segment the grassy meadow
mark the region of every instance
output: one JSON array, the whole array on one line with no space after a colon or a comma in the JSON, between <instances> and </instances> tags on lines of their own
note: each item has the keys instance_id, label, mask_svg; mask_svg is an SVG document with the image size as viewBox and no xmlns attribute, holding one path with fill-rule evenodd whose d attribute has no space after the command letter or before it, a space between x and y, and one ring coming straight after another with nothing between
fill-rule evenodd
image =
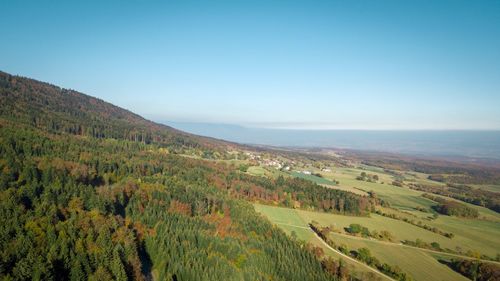
<instances>
[{"instance_id":1,"label":"grassy meadow","mask_svg":"<svg viewBox=\"0 0 500 281\"><path fill-rule=\"evenodd\" d=\"M391 184L394 179L393 176L385 173L356 168L336 168L329 172L321 172L324 178L339 180L339 187L349 188L353 188L367 192L374 191L378 197L390 203L391 206L400 210L412 213L418 217L430 216L428 214L417 211L416 208L424 208L431 212L431 206L435 205L435 202L421 196L425 192L410 189L406 187L398 187ZM444 197L449 200L454 200L478 210L479 214L482 219L500 222L500 214L486 208L463 202L448 197ZM422 181L429 181L429 184L442 185L442 183L428 180L427 175L419 173L410 173L412 178L405 177L405 182L409 182L413 181L417 178ZM377 182L368 182L355 179L362 172L378 175L379 179Z\"/></svg>"},{"instance_id":2,"label":"grassy meadow","mask_svg":"<svg viewBox=\"0 0 500 281\"><path fill-rule=\"evenodd\" d=\"M371 217L354 217L332 214L300 210L295 210L295 212L301 219L307 223L313 220L324 226L328 226L332 225L337 229L341 230L353 223L357 223L367 227L370 231L375 230L379 231L386 230L392 233L396 241L409 240L414 241L418 238L428 243L435 242L439 243L442 248L447 248L455 250L459 247L464 251L472 250L476 250L493 257L500 252L500 247L498 235L500 232L500 224L495 222L463 219L445 216L441 216L435 221L426 223L430 225L435 226L445 231L451 231L456 236L451 239L438 234L404 222L375 214L371 214Z\"/></svg>"},{"instance_id":3,"label":"grassy meadow","mask_svg":"<svg viewBox=\"0 0 500 281\"><path fill-rule=\"evenodd\" d=\"M398 237L416 238L415 234L418 235L440 236L431 232L394 220L379 216L371 218L345 216L314 212L271 206L255 204L255 209L290 235L293 231L298 238L324 248L325 253L337 258L339 255L323 246L317 239L311 231L307 229L308 222L314 220L318 222L322 225L333 225L337 224L337 227L346 226L352 223L359 223L371 229L386 229L390 227L397 229ZM417 249L404 247L395 243L382 243L365 239L358 239L332 233L333 240L338 244L345 244L351 249L357 249L363 247L367 247L372 253L376 257L380 260L389 264L398 266L417 280L468 280L444 265L439 263L437 259L430 253ZM366 268L352 262L353 270L362 271L362 274L368 274Z\"/></svg>"},{"instance_id":4,"label":"grassy meadow","mask_svg":"<svg viewBox=\"0 0 500 281\"><path fill-rule=\"evenodd\" d=\"M292 171L294 172L290 172L290 173L292 176L308 180L316 183L322 185L335 185L337 184L333 181L326 178L315 176L317 175L309 175L298 172Z\"/></svg>"},{"instance_id":5,"label":"grassy meadow","mask_svg":"<svg viewBox=\"0 0 500 281\"><path fill-rule=\"evenodd\" d=\"M500 184L495 185L491 184L489 185L471 185L474 187L479 189L483 189L483 190L495 192L500 193Z\"/></svg>"},{"instance_id":6,"label":"grassy meadow","mask_svg":"<svg viewBox=\"0 0 500 281\"><path fill-rule=\"evenodd\" d=\"M329 188L339 189L363 195L370 191L374 191L379 198L389 203L392 208L376 207L385 213L391 213L437 228L442 231L455 234L452 239L411 224L372 213L369 217L357 217L255 204L256 210L264 215L290 235L293 233L298 238L323 248L326 253L336 258L341 256L326 248L308 228L308 223L315 221L324 226L332 226L336 229L342 231L351 224L356 223L366 227L371 231L388 231L393 235L395 243L390 243L354 237L331 232L333 240L338 244L346 244L348 248L354 250L363 247L370 249L371 253L381 261L392 265L396 265L409 274L416 280L468 280L438 261L440 254L433 253L400 245L400 241L407 240L413 241L419 239L427 243L438 242L440 247L462 252L476 251L494 258L500 253L500 214L486 208L462 202L461 203L478 210L480 215L479 219L468 219L443 215L433 218L435 212L431 207L437 203L421 196L423 192L392 185L396 177L383 171L383 169L363 165L357 168L333 168L329 173L313 167L305 167L314 173L320 173L322 177L292 172L288 175L307 179ZM443 184L428 179L428 175L422 173L399 171L398 173L404 177L404 183L414 182L424 184L441 185ZM355 179L363 172L372 175L377 175L379 180L374 183ZM349 265L360 274L369 274L365 267L349 260ZM250 167L249 172L253 174L267 175L270 171L260 167ZM497 186L480 186L485 189L495 189Z\"/></svg>"},{"instance_id":7,"label":"grassy meadow","mask_svg":"<svg viewBox=\"0 0 500 281\"><path fill-rule=\"evenodd\" d=\"M256 211L267 217L271 222L275 224L283 230L289 235L295 235L297 238L310 243L323 249L324 253L338 259L342 259L348 267L350 272L354 273L358 277L364 280L390 280L375 274L365 267L356 262L354 262L327 248L313 233L308 226L308 222L304 221L297 213L297 210L279 207L258 204L254 204Z\"/></svg>"},{"instance_id":8,"label":"grassy meadow","mask_svg":"<svg viewBox=\"0 0 500 281\"><path fill-rule=\"evenodd\" d=\"M416 280L444 280L448 281L461 280L469 280L441 263L429 253L417 249L405 247L395 244L381 243L364 239L357 239L341 235L334 233L330 233L331 237L337 244L346 244L351 249L368 248L373 256L377 257L381 261L392 265L396 265L409 274Z\"/></svg>"}]
</instances>

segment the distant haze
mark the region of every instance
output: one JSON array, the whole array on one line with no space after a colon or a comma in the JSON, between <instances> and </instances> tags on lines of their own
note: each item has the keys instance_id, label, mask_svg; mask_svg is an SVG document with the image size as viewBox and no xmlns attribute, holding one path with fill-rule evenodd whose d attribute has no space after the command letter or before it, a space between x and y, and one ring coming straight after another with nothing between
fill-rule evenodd
<instances>
[{"instance_id":1,"label":"distant haze","mask_svg":"<svg viewBox=\"0 0 500 281\"><path fill-rule=\"evenodd\" d=\"M317 147L340 148L401 153L425 156L448 156L496 159L500 161L500 131L437 131L427 130L415 131L353 130L302 130L280 129L251 128L237 125L182 122L162 122L168 125L192 133L247 144L255 144L277 146L302 147Z\"/></svg>"}]
</instances>

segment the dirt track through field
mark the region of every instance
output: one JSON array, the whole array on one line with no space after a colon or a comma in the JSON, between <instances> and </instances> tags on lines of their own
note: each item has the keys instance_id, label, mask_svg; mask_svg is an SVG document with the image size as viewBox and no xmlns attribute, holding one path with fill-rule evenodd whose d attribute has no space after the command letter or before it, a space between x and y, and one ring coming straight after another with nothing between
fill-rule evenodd
<instances>
[{"instance_id":1,"label":"dirt track through field","mask_svg":"<svg viewBox=\"0 0 500 281\"><path fill-rule=\"evenodd\" d=\"M350 239L364 240L387 245L392 246L397 246L415 249L422 251L444 255L456 257L469 260L478 260L487 263L491 263L500 265L500 262L496 261L487 260L474 258L472 257L456 254L444 252L437 251L429 249L416 247L407 245L400 243L396 243L384 241L381 241L373 239L368 239L360 237L339 233L335 233L335 234L343 236ZM285 225L298 228L308 229L315 233L320 240L326 244L326 242L322 239L313 231L308 227L301 226L283 223L277 223L275 224ZM361 262L351 258L351 260L355 260L359 263ZM335 252L340 253L340 252L335 250ZM361 263L361 264L366 265L362 263Z\"/></svg>"},{"instance_id":2,"label":"dirt track through field","mask_svg":"<svg viewBox=\"0 0 500 281\"><path fill-rule=\"evenodd\" d=\"M307 229L314 233L315 237L326 247L332 251L340 255L345 258L350 260L358 264L375 273L382 276L384 278L389 280L396 281L396 280L386 275L372 267L369 266L341 252L327 244L319 235L310 228L301 226L294 225L283 223L277 223L277 224L290 226L305 229Z\"/></svg>"}]
</instances>

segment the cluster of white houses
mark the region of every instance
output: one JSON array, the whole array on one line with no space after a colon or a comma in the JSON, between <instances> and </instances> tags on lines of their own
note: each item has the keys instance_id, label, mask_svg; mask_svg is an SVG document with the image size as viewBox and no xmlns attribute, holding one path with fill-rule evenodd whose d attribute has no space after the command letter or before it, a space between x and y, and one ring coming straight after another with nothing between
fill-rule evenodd
<instances>
[{"instance_id":1,"label":"cluster of white houses","mask_svg":"<svg viewBox=\"0 0 500 281\"><path fill-rule=\"evenodd\" d=\"M245 154L250 158L248 159L258 161L259 164L265 166L272 167L279 170L283 170L287 171L291 170L291 167L283 162L279 160L275 159L266 159L261 157L261 155L258 155L248 152ZM294 163L293 160L292 163Z\"/></svg>"},{"instance_id":2,"label":"cluster of white houses","mask_svg":"<svg viewBox=\"0 0 500 281\"><path fill-rule=\"evenodd\" d=\"M287 171L291 171L292 169L292 165L297 164L293 161L287 161L287 162L276 159L270 159L264 158L260 155L249 152L244 153L247 155L250 160L252 160L257 161L260 165L270 167L272 167L279 170ZM295 172L301 173L307 175L312 175L312 171L308 170L298 170ZM320 171L327 172L331 172L331 168L324 168Z\"/></svg>"}]
</instances>

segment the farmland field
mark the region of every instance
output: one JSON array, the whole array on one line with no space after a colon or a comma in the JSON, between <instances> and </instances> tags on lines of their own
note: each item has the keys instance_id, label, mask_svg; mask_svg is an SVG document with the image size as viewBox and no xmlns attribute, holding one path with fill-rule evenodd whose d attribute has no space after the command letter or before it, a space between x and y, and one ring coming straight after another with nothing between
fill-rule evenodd
<instances>
[{"instance_id":1,"label":"farmland field","mask_svg":"<svg viewBox=\"0 0 500 281\"><path fill-rule=\"evenodd\" d=\"M378 197L390 203L394 207L407 210L416 207L430 208L434 204L433 201L421 197L422 192L411 190L407 188L400 188L389 184L392 180L389 175L377 173L379 180L378 182L367 182L354 179L364 170L348 169L340 169L333 171L331 176L340 182L339 186L345 186L354 187L366 191L373 191L377 193Z\"/></svg>"},{"instance_id":2,"label":"farmland field","mask_svg":"<svg viewBox=\"0 0 500 281\"><path fill-rule=\"evenodd\" d=\"M478 188L489 191L500 193L500 185L495 185L489 184L491 185L472 185L473 187Z\"/></svg>"},{"instance_id":3,"label":"farmland field","mask_svg":"<svg viewBox=\"0 0 500 281\"><path fill-rule=\"evenodd\" d=\"M404 222L373 214L369 217L355 217L286 208L254 204L256 210L267 217L278 226L290 234L294 231L298 238L316 244L313 234L307 229L307 224L313 220L324 226L332 225L339 230L353 223L358 223L366 227L370 230L388 230L393 234L397 241L404 240L410 240L414 241L418 238L426 242L438 242L442 248L454 249L459 246L463 250L472 249L479 250L483 253L493 256L500 252L497 235L500 231L499 226L497 222L465 220L469 227L463 227L464 221L456 218L441 216L434 222L442 228L454 232L456 236L452 240L443 236ZM350 250L366 247L380 260L389 264L398 266L405 272L409 273L417 280L468 280L437 261L433 254L420 249L404 247L395 243L386 243L331 233L333 240L338 244L346 244Z\"/></svg>"},{"instance_id":4,"label":"farmland field","mask_svg":"<svg viewBox=\"0 0 500 281\"><path fill-rule=\"evenodd\" d=\"M252 166L248 168L247 172L250 174L257 176L265 176L267 172L263 167L257 166Z\"/></svg>"},{"instance_id":5,"label":"farmland field","mask_svg":"<svg viewBox=\"0 0 500 281\"><path fill-rule=\"evenodd\" d=\"M397 176L385 172L380 168L363 165L359 168L335 168L329 173L313 167L305 167L314 173L320 173L322 177L294 172L288 173L292 176L303 178L329 188L339 189L366 196L368 191L372 191L381 199L389 203L390 207L377 206L378 210L430 226L435 227L444 232L453 233L454 237L450 238L403 221L386 217L372 213L369 217L359 217L319 212L311 210L293 209L255 204L255 208L287 233L322 248L324 252L336 258L341 258L340 254L328 249L308 228L308 224L313 221L322 226L330 226L341 232L351 224L356 223L366 227L371 231L389 231L394 239L393 243L365 239L331 232L331 237L337 245L344 244L351 250L356 250L362 247L368 248L377 259L390 265L397 266L417 280L468 280L438 261L440 254L401 245L401 240L415 241L419 239L428 244L435 242L442 248L463 253L476 252L495 258L500 252L500 215L494 211L478 206L460 202L479 211L479 219L469 219L440 215L434 217L435 212L431 207L437 205L435 201L422 197L423 192L410 189L406 186L400 187L392 185ZM439 186L444 184L429 180L428 175L421 173L399 171L397 177L403 177L404 184L411 182ZM369 272L364 265L348 260L351 269L364 276ZM377 175L379 180L370 182L356 179L363 171L370 176ZM252 173L259 173L257 167ZM340 184L333 185L336 180ZM450 198L446 200L457 200Z\"/></svg>"},{"instance_id":6,"label":"farmland field","mask_svg":"<svg viewBox=\"0 0 500 281\"><path fill-rule=\"evenodd\" d=\"M309 175L297 172L290 172L290 173L292 176L308 180L312 181L318 184L327 185L336 185L336 183L331 180L313 175Z\"/></svg>"},{"instance_id":7,"label":"farmland field","mask_svg":"<svg viewBox=\"0 0 500 281\"><path fill-rule=\"evenodd\" d=\"M254 204L256 211L264 215L272 222L278 226L290 235L295 234L297 238L322 248L325 253L337 259L341 259L347 264L350 271L359 277L369 276L368 280L390 280L388 279L374 274L364 266L362 266L358 263L346 259L339 254L327 248L313 233L309 228L307 223L296 213L296 210L286 208L276 207L258 204Z\"/></svg>"},{"instance_id":8,"label":"farmland field","mask_svg":"<svg viewBox=\"0 0 500 281\"><path fill-rule=\"evenodd\" d=\"M351 249L358 249L364 247L370 249L371 253L381 261L393 265L399 266L403 271L408 273L416 280L447 280L451 281L456 280L468 280L468 279L450 269L444 265L440 264L432 255L418 249L406 248L396 244L382 244L375 241L371 241L363 239L355 239L334 233L330 235L337 244L346 244Z\"/></svg>"},{"instance_id":9,"label":"farmland field","mask_svg":"<svg viewBox=\"0 0 500 281\"><path fill-rule=\"evenodd\" d=\"M445 231L451 231L456 236L452 239L448 238L438 234L404 222L374 214L369 217L354 217L325 213L300 210L294 211L306 222L315 221L325 226L333 225L336 229L342 229L350 224L355 223L361 224L371 230L375 230L379 231L386 230L393 234L397 241L408 240L414 241L418 238L429 243L434 242L438 242L442 248L448 248L454 250L459 246L463 250L478 250L482 253L495 257L500 251L498 243L498 233L500 233L500 225L494 222L462 219L458 218L442 216L431 222L426 221L425 223L439 228ZM468 227L463 227L465 223Z\"/></svg>"},{"instance_id":10,"label":"farmland field","mask_svg":"<svg viewBox=\"0 0 500 281\"><path fill-rule=\"evenodd\" d=\"M290 175L289 174L278 170L273 168L268 168L261 166L250 166L247 171L247 173L248 173L255 176L263 176L271 178L276 178L281 175L282 176L287 177Z\"/></svg>"},{"instance_id":11,"label":"farmland field","mask_svg":"<svg viewBox=\"0 0 500 281\"><path fill-rule=\"evenodd\" d=\"M321 185L328 188L340 190L346 191L360 195L368 195L368 193L360 189L355 188L353 187L338 185Z\"/></svg>"},{"instance_id":12,"label":"farmland field","mask_svg":"<svg viewBox=\"0 0 500 281\"><path fill-rule=\"evenodd\" d=\"M392 207L405 211L414 212L417 207L426 209L430 211L432 206L436 204L435 202L421 196L424 192L410 189L406 187L399 187L389 184L394 180L392 176L384 173L376 172L368 172L371 174L376 174L380 177L378 182L371 182L356 180L356 177L362 172L366 172L365 170L352 168L338 168L328 173L323 173L323 178L333 178L339 181L339 187L354 188L368 192L369 191L374 191L378 197L390 203ZM500 222L500 214L486 208L459 201L459 202L477 210L482 218L489 220ZM424 179L425 174L411 173L421 180L428 181L427 179ZM433 184L441 185L443 184L432 181ZM449 200L457 200L450 198L446 198Z\"/></svg>"},{"instance_id":13,"label":"farmland field","mask_svg":"<svg viewBox=\"0 0 500 281\"><path fill-rule=\"evenodd\" d=\"M475 250L494 258L500 251L500 242L498 238L500 231L500 214L486 208L462 202L461 203L478 210L481 219L467 219L440 215L434 220L428 220L427 217L432 216L431 206L435 205L435 202L421 196L423 192L414 190L404 187L399 187L388 184L392 176L382 172L376 167L364 166L364 169L348 168L338 168L322 175L326 178L334 178L340 182L339 187L357 188L367 191L375 191L378 197L389 202L394 209L388 209L380 208L387 213L394 213L400 216L415 220L444 231L453 233L455 237L451 239L407 223L373 214L370 218L356 217L349 217L338 215L297 210L298 214L307 222L315 220L324 225L336 224L339 229L347 226L354 221L367 227L371 230L388 230L399 240L414 240L418 238L426 242L438 242L444 248L455 250L459 247L462 251ZM371 174L375 173L380 177L378 182L367 182L354 179L364 170ZM427 175L420 173L411 173L412 177L424 179ZM429 213L422 212L415 209L416 207L425 208Z\"/></svg>"}]
</instances>

